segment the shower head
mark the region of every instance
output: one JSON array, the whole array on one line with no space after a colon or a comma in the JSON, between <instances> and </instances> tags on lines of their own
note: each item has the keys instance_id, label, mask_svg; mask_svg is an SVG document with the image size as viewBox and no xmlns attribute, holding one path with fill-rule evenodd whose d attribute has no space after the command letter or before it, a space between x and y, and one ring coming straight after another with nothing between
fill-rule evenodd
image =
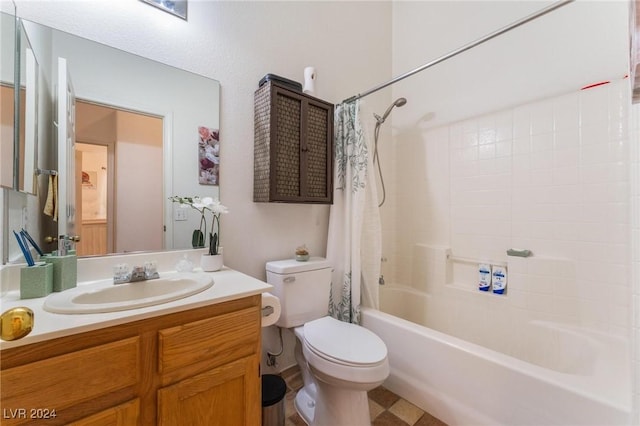
<instances>
[{"instance_id":1,"label":"shower head","mask_svg":"<svg viewBox=\"0 0 640 426\"><path fill-rule=\"evenodd\" d=\"M407 102L406 98L400 97L402 98L398 98L395 102L394 100L394 106L400 107L404 106Z\"/></svg>"},{"instance_id":2,"label":"shower head","mask_svg":"<svg viewBox=\"0 0 640 426\"><path fill-rule=\"evenodd\" d=\"M391 112L394 107L400 107L404 106L407 102L406 98L401 97L397 99L392 103L381 117L376 114L374 114L374 116L379 124L385 123L384 122Z\"/></svg>"}]
</instances>

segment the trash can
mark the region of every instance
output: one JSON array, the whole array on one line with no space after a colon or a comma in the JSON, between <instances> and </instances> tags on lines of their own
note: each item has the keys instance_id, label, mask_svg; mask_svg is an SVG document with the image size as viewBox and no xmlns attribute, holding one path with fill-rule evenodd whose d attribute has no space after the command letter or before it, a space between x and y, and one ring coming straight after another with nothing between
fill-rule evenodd
<instances>
[{"instance_id":1,"label":"trash can","mask_svg":"<svg viewBox=\"0 0 640 426\"><path fill-rule=\"evenodd\" d=\"M285 420L284 399L286 392L286 383L279 375L266 374L261 377L262 383L262 426L284 426Z\"/></svg>"}]
</instances>

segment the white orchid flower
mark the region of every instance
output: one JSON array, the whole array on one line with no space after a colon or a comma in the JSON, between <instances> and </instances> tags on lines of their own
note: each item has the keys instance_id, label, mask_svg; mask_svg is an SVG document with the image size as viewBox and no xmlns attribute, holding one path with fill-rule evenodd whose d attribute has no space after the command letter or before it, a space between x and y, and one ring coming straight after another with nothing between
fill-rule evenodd
<instances>
[{"instance_id":1,"label":"white orchid flower","mask_svg":"<svg viewBox=\"0 0 640 426\"><path fill-rule=\"evenodd\" d=\"M197 209L208 209L212 206L214 201L213 198L209 197L205 197L201 199L200 197L194 197L192 205Z\"/></svg>"},{"instance_id":2,"label":"white orchid flower","mask_svg":"<svg viewBox=\"0 0 640 426\"><path fill-rule=\"evenodd\" d=\"M222 205L218 199L215 199L212 205L208 207L215 215L224 214L228 213L228 209L226 206Z\"/></svg>"}]
</instances>

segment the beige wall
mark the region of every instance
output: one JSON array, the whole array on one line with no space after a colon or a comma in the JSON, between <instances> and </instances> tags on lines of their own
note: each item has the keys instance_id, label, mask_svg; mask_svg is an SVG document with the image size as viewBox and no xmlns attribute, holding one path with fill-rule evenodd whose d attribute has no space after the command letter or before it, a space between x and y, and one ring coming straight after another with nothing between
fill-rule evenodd
<instances>
[{"instance_id":1,"label":"beige wall","mask_svg":"<svg viewBox=\"0 0 640 426\"><path fill-rule=\"evenodd\" d=\"M317 69L316 96L335 103L390 77L391 4L380 2L223 2L195 1L189 3L189 19L185 22L140 2L61 2L17 1L18 13L28 19L101 42L219 80L221 84L221 199L231 212L223 217L221 238L225 251L225 262L231 267L259 278L265 278L264 263L269 260L292 256L295 246L305 243L315 255L325 255L328 207L290 204L257 204L252 202L253 144L253 93L260 78L269 72L302 81L305 66L313 66ZM389 99L382 96L384 105Z\"/></svg>"}]
</instances>

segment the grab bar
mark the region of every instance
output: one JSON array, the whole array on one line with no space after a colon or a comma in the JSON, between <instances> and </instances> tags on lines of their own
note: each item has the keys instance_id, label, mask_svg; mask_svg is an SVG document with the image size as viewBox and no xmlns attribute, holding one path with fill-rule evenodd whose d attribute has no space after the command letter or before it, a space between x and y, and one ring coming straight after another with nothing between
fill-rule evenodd
<instances>
[{"instance_id":1,"label":"grab bar","mask_svg":"<svg viewBox=\"0 0 640 426\"><path fill-rule=\"evenodd\" d=\"M508 263L503 261L485 260L477 259L455 256L448 253L447 259L453 262L462 263L473 264L477 264L484 263L498 266L502 266L506 267Z\"/></svg>"}]
</instances>

